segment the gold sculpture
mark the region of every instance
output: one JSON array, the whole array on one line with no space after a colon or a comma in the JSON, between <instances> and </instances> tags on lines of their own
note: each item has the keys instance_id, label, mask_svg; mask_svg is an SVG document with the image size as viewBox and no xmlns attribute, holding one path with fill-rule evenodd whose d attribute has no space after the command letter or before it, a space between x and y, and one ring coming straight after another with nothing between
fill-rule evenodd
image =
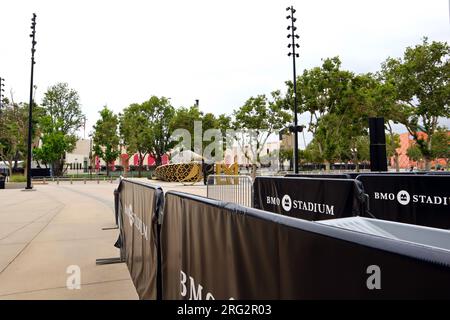
<instances>
[{"instance_id":1,"label":"gold sculpture","mask_svg":"<svg viewBox=\"0 0 450 320\"><path fill-rule=\"evenodd\" d=\"M184 184L193 184L201 180L203 176L202 173L202 167L201 163L197 162L191 162L187 163L183 163L169 164L158 166L155 170L154 174L156 178L164 181L171 182L180 182Z\"/></svg>"}]
</instances>

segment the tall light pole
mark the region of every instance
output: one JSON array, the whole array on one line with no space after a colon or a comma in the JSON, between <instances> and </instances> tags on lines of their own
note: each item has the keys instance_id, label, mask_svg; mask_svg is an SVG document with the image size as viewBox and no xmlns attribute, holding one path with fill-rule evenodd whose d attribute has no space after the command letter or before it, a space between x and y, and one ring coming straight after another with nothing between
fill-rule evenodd
<instances>
[{"instance_id":1,"label":"tall light pole","mask_svg":"<svg viewBox=\"0 0 450 320\"><path fill-rule=\"evenodd\" d=\"M36 41L35 40L36 13L33 13L31 28L32 31L30 35L32 39L31 60L31 70L30 93L29 107L28 130L28 137L27 170L27 185L25 189L32 190L31 181L31 163L32 155L31 157L32 150L31 145L32 147L32 120L33 98L33 84L34 66L35 62L34 58Z\"/></svg>"},{"instance_id":2,"label":"tall light pole","mask_svg":"<svg viewBox=\"0 0 450 320\"><path fill-rule=\"evenodd\" d=\"M299 37L295 32L297 28L296 28L294 24L297 21L293 14L297 11L291 6L285 9L291 12L286 18L292 22L286 29L292 31L286 36L291 39L291 43L288 44L288 48L293 49L288 54L288 56L292 56L293 68L293 77L294 111L294 124L293 128L294 138L294 172L298 174L298 134L303 128L299 129L298 125L297 108L296 71L296 58L300 57L295 48L299 48L299 44L296 43L296 39L299 39Z\"/></svg>"},{"instance_id":3,"label":"tall light pole","mask_svg":"<svg viewBox=\"0 0 450 320\"><path fill-rule=\"evenodd\" d=\"M4 93L4 89L5 83L4 85L5 79L0 77L0 114L1 112L1 108L3 107Z\"/></svg>"}]
</instances>

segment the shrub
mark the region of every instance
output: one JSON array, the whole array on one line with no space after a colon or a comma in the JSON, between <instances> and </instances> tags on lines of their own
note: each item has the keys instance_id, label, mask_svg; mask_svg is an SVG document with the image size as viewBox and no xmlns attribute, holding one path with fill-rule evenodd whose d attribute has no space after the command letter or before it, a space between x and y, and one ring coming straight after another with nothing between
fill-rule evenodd
<instances>
[{"instance_id":1,"label":"shrub","mask_svg":"<svg viewBox=\"0 0 450 320\"><path fill-rule=\"evenodd\" d=\"M10 177L9 182L25 182L27 181L27 177L24 175L18 174L14 174Z\"/></svg>"}]
</instances>

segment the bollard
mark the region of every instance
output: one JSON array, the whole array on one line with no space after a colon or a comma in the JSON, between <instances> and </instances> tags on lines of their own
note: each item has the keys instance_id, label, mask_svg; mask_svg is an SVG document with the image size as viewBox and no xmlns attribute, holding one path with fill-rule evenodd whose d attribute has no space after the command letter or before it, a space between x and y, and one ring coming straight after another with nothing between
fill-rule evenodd
<instances>
[{"instance_id":1,"label":"bollard","mask_svg":"<svg viewBox=\"0 0 450 320\"><path fill-rule=\"evenodd\" d=\"M86 184L86 178L84 178L84 184Z\"/></svg>"},{"instance_id":2,"label":"bollard","mask_svg":"<svg viewBox=\"0 0 450 320\"><path fill-rule=\"evenodd\" d=\"M97 184L99 184L99 177L97 175Z\"/></svg>"},{"instance_id":3,"label":"bollard","mask_svg":"<svg viewBox=\"0 0 450 320\"><path fill-rule=\"evenodd\" d=\"M73 178L71 176L70 180L70 184L73 184Z\"/></svg>"},{"instance_id":4,"label":"bollard","mask_svg":"<svg viewBox=\"0 0 450 320\"><path fill-rule=\"evenodd\" d=\"M106 176L104 176L104 181L106 181Z\"/></svg>"},{"instance_id":5,"label":"bollard","mask_svg":"<svg viewBox=\"0 0 450 320\"><path fill-rule=\"evenodd\" d=\"M44 176L43 179L43 184L46 184L46 180Z\"/></svg>"},{"instance_id":6,"label":"bollard","mask_svg":"<svg viewBox=\"0 0 450 320\"><path fill-rule=\"evenodd\" d=\"M59 177L57 177L57 185L59 185Z\"/></svg>"},{"instance_id":7,"label":"bollard","mask_svg":"<svg viewBox=\"0 0 450 320\"><path fill-rule=\"evenodd\" d=\"M113 183L113 177L111 175L110 182L111 183Z\"/></svg>"}]
</instances>

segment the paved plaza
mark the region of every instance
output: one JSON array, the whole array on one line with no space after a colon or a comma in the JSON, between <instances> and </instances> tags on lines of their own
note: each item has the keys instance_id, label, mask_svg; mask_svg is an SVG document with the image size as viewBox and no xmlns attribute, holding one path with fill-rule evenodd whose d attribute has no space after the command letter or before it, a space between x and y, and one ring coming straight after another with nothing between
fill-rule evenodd
<instances>
[{"instance_id":1,"label":"paved plaza","mask_svg":"<svg viewBox=\"0 0 450 320\"><path fill-rule=\"evenodd\" d=\"M80 182L67 182L40 184L34 186L35 191L23 191L19 189L0 190L0 299L138 299L137 295L125 264L96 265L94 261L98 258L118 257L120 251L113 246L118 236L118 229L102 230L103 227L114 227L113 198L113 190L117 187L118 181ZM175 190L206 196L206 187L201 184L193 186L184 186L179 183L168 183L157 181L150 181L163 187L164 191ZM70 266L78 266L81 271L81 289L68 289L66 283L70 274L66 272ZM146 178L141 181L149 182Z\"/></svg>"}]
</instances>

